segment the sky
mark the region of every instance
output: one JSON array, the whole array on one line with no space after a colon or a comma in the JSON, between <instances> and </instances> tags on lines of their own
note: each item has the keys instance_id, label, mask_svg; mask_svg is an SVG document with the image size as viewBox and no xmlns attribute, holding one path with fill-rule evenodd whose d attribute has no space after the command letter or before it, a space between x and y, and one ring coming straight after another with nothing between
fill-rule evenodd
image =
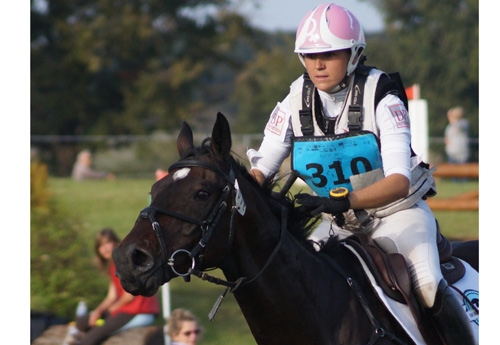
<instances>
[{"instance_id":1,"label":"sky","mask_svg":"<svg viewBox=\"0 0 500 345\"><path fill-rule=\"evenodd\" d=\"M320 0L259 0L260 5L257 7L252 0L235 0L234 3L240 3L239 5L235 5L238 12L248 17L251 23L260 28L272 31L277 30L295 31L303 17L316 6L327 2ZM357 17L366 33L381 31L384 27L383 19L379 11L371 4L367 1L353 0L338 0L332 2L348 9Z\"/></svg>"}]
</instances>

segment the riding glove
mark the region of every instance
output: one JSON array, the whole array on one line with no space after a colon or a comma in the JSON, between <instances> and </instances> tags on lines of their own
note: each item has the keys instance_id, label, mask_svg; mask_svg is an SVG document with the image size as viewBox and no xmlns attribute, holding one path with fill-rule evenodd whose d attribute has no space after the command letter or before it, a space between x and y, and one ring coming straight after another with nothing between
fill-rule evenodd
<instances>
[{"instance_id":1,"label":"riding glove","mask_svg":"<svg viewBox=\"0 0 500 345\"><path fill-rule=\"evenodd\" d=\"M312 209L311 215L315 216L323 212L332 214L333 216L337 215L347 211L350 209L350 202L348 198L336 199L327 198L323 197L315 196L305 193L300 193L295 196L297 202L306 208Z\"/></svg>"}]
</instances>

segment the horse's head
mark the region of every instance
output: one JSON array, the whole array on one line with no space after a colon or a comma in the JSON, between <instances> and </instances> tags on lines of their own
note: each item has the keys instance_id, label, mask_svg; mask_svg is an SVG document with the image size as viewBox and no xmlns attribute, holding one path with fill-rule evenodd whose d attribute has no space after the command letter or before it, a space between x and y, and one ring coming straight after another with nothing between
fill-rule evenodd
<instances>
[{"instance_id":1,"label":"horse's head","mask_svg":"<svg viewBox=\"0 0 500 345\"><path fill-rule=\"evenodd\" d=\"M214 231L219 223L229 223L230 213L225 210L231 207L234 185L234 173L230 154L231 140L229 125L225 117L219 113L209 141L205 140L201 146L195 147L193 143L193 135L189 126L184 123L177 140L177 144L180 160L170 166L168 175L155 183L151 190L151 205L141 211L132 229L113 253L113 259L116 265L116 271L125 290L133 294L153 295L162 284L177 276L188 276L191 267L214 267L227 254L227 248L216 248L224 243L227 247L229 233L222 226L220 231ZM226 240L214 240L225 236Z\"/></svg>"}]
</instances>

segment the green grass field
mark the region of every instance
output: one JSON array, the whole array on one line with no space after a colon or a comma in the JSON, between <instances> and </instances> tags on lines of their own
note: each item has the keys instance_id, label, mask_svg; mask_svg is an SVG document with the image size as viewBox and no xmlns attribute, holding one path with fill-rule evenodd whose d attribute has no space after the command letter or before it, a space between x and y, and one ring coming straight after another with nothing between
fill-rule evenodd
<instances>
[{"instance_id":1,"label":"green grass field","mask_svg":"<svg viewBox=\"0 0 500 345\"><path fill-rule=\"evenodd\" d=\"M85 232L84 237L88 239L89 247L93 245L94 235L103 227L113 227L122 238L130 231L139 213L149 202L149 191L154 180L140 179L119 179L112 181L86 181L76 182L70 179L62 178L50 178L49 187L60 207L67 211L67 217L73 217L81 221ZM226 294L224 300L212 323L208 319L208 314L219 295L223 292L223 287L203 281L194 276L188 284L181 278L175 279L168 284L172 309L179 307L190 309L197 315L205 331L201 343L205 345L228 344L251 345L256 344L237 304L232 293ZM221 271L215 271L210 274L222 277ZM155 323L163 325L163 320L159 317ZM104 299L106 291L96 292L102 294Z\"/></svg>"},{"instance_id":2,"label":"green grass field","mask_svg":"<svg viewBox=\"0 0 500 345\"><path fill-rule=\"evenodd\" d=\"M114 227L120 236L125 236L132 227L139 212L148 204L150 188L154 182L154 176L150 179L117 179L113 181L82 181L78 182L65 178L49 178L49 185L57 200L71 216L81 219L89 236L89 240L92 240L94 235L101 227L108 226ZM477 239L479 235L478 227L479 221L479 215L477 211L436 211L435 214L441 226L442 231L448 238L458 238ZM455 183L449 180L442 179L437 182L438 193L436 197L446 198L478 189L478 180L464 183Z\"/></svg>"},{"instance_id":3,"label":"green grass field","mask_svg":"<svg viewBox=\"0 0 500 345\"><path fill-rule=\"evenodd\" d=\"M84 236L88 241L90 247L93 243L93 239L97 231L103 227L113 227L122 238L131 230L140 210L148 205L150 188L154 180L153 176L151 179L117 179L113 181L84 181L78 182L65 178L49 178L49 187L60 207L65 210L67 216L81 221L83 225ZM202 325L205 329L202 344L207 345L234 343L241 345L256 344L232 295L228 292L214 321L209 322L207 315L218 296L223 291L223 287L208 283L193 276L189 284L178 278L169 283L171 302L171 308L183 307L192 310L199 318ZM441 211L435 213L437 218L441 225L442 232L450 239L477 239L479 235L479 219L477 211ZM438 197L447 197L478 189L478 182L455 183L445 179L438 181ZM157 319L158 324L162 323L162 319ZM215 274L220 275L216 270Z\"/></svg>"}]
</instances>

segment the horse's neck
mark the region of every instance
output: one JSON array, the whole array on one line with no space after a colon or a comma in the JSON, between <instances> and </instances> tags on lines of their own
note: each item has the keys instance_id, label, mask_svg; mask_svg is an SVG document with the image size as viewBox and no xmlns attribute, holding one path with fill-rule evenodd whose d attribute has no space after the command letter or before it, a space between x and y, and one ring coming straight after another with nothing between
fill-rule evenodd
<instances>
[{"instance_id":1,"label":"horse's neck","mask_svg":"<svg viewBox=\"0 0 500 345\"><path fill-rule=\"evenodd\" d=\"M235 243L235 258L239 275L247 278L248 285L234 291L234 295L257 342L269 344L297 343L306 344L311 343L320 344L325 342L322 337L309 331L296 334L292 330L306 329L311 330L315 328L314 322L297 317L299 313L325 315L332 304L329 293L336 294L331 282L322 286L312 282L317 282L327 278L328 274L312 253L302 247L286 229L282 229L280 222L270 211L258 211L258 207L246 207L251 211L246 215L236 222L237 232L244 228L244 232L238 234ZM324 303L316 309L305 296L310 296L316 293L321 296L327 296ZM286 329L285 335L275 331ZM284 311L291 306L291 312ZM284 235L281 240L282 230Z\"/></svg>"},{"instance_id":2,"label":"horse's neck","mask_svg":"<svg viewBox=\"0 0 500 345\"><path fill-rule=\"evenodd\" d=\"M280 220L268 207L264 194L242 176L237 176L239 192L245 204L245 211L243 215L237 211L234 213L234 223L230 225L234 230L233 256L236 261L252 262L255 266L263 265L278 243L280 236L282 230L286 232L286 229L281 229ZM236 199L240 198L237 194Z\"/></svg>"},{"instance_id":3,"label":"horse's neck","mask_svg":"<svg viewBox=\"0 0 500 345\"><path fill-rule=\"evenodd\" d=\"M236 213L234 224L234 240L232 248L232 256L238 270L238 277L243 276L251 279L261 272L266 264L270 267L265 268L264 276L272 280L276 277L267 272L279 271L288 266L293 270L296 265L289 258L311 260L311 264L317 261L319 257L311 255L311 251L301 246L295 238L289 232L287 228L286 213L275 214L269 207L264 194L248 181L241 176L237 176L238 182L242 197L246 205L246 210L244 215ZM286 212L285 207L281 212Z\"/></svg>"},{"instance_id":4,"label":"horse's neck","mask_svg":"<svg viewBox=\"0 0 500 345\"><path fill-rule=\"evenodd\" d=\"M277 244L281 235L281 231L287 231L281 228L280 220L275 216L271 210L263 206L267 204L261 199L260 195L252 195L246 198L248 202L245 215L237 218L235 226L236 232L236 236L245 247L252 253L252 257L259 256L264 256L263 254L255 255L254 253L262 253L271 252Z\"/></svg>"}]
</instances>

